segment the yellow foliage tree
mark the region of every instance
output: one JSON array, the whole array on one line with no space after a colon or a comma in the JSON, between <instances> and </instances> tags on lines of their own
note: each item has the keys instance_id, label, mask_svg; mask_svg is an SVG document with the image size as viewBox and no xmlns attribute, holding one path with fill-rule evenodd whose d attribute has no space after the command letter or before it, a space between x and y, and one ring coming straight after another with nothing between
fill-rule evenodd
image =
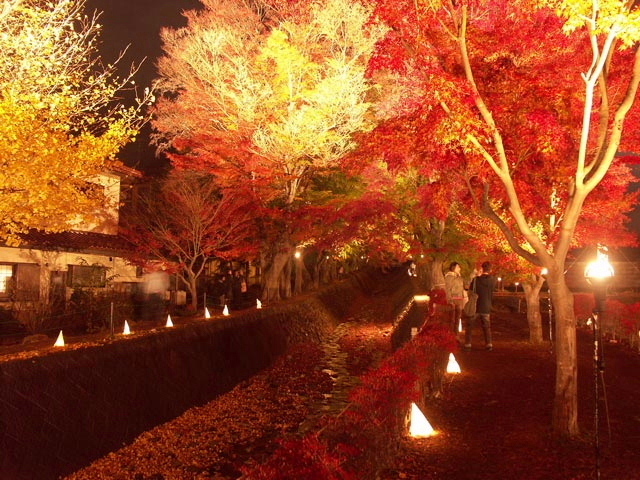
<instances>
[{"instance_id":1,"label":"yellow foliage tree","mask_svg":"<svg viewBox=\"0 0 640 480\"><path fill-rule=\"evenodd\" d=\"M120 103L117 96L132 80L135 68L124 78L116 76L115 65L102 66L96 51L96 42L101 28L96 14L90 16L84 15L85 0L64 0L46 3L36 0L4 0L0 9L0 171L0 238L16 242L19 234L34 228L46 231L61 231L76 226L80 218L92 222L108 210L107 199L101 189L90 181L106 169L121 147L132 140L140 127L146 120L142 114L143 106L153 99L148 89L141 98L137 98L134 106L126 107Z\"/></svg>"}]
</instances>

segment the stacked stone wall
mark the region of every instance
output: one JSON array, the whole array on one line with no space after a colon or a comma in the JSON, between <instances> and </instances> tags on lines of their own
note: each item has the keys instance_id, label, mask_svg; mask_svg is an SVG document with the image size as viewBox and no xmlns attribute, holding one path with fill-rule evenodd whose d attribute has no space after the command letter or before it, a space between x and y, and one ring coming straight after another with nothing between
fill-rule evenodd
<instances>
[{"instance_id":1,"label":"stacked stone wall","mask_svg":"<svg viewBox=\"0 0 640 480\"><path fill-rule=\"evenodd\" d=\"M141 433L174 418L190 408L207 403L268 366L292 344L306 341L321 342L337 323L346 318L363 294L359 282L347 280L320 294L260 310L254 309L228 317L212 319L130 336L120 336L102 344L89 344L73 348L51 349L31 357L0 361L0 479L5 480L53 480L68 474L125 445Z\"/></svg>"}]
</instances>

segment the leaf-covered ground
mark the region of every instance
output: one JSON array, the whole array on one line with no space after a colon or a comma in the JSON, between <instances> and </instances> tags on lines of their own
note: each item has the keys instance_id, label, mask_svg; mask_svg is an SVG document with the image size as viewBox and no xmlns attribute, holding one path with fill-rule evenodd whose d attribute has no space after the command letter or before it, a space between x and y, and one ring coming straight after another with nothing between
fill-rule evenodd
<instances>
[{"instance_id":1,"label":"leaf-covered ground","mask_svg":"<svg viewBox=\"0 0 640 480\"><path fill-rule=\"evenodd\" d=\"M488 352L483 349L480 329L475 333L474 348L469 352L455 352L463 373L448 377L441 396L430 401L424 413L440 434L426 439L405 439L393 464L381 472L380 480L405 479L421 480L438 479L464 480L497 479L533 480L640 479L640 354L627 346L608 342L604 345L605 369L599 377L598 430L598 450L596 454L595 405L595 385L592 335L586 330L578 331L580 416L581 438L574 442L561 442L553 439L550 433L555 364L552 342L547 341L539 347L529 345L525 315L505 310L493 314L494 351ZM70 476L67 480L227 480L240 478L241 465L266 460L278 446L278 441L297 431L313 431L325 415L338 415L345 409L349 389L358 384L357 377L389 353L390 325L377 322L380 314L373 305L336 330L335 337L324 346L301 345L273 367L210 403L190 410L180 417L143 434L132 444L97 461L93 465Z\"/></svg>"},{"instance_id":2,"label":"leaf-covered ground","mask_svg":"<svg viewBox=\"0 0 640 480\"><path fill-rule=\"evenodd\" d=\"M595 403L595 376L592 332L583 329L578 332L579 366L579 419L581 438L575 442L562 442L553 439L550 431L555 375L555 360L551 342L535 347L528 343L525 314L498 312L492 315L494 339L494 351L484 351L480 327L475 333L473 349L469 352L461 351L455 355L462 370L461 374L451 377L441 397L430 402L426 415L439 434L426 439L406 439L394 466L383 473L382 480L401 479L427 480L431 479L468 480L504 479L531 480L581 480L592 479L625 480L640 479L640 354L627 346L609 342L604 343L605 370L598 376L598 450L596 454Z\"/></svg>"}]
</instances>

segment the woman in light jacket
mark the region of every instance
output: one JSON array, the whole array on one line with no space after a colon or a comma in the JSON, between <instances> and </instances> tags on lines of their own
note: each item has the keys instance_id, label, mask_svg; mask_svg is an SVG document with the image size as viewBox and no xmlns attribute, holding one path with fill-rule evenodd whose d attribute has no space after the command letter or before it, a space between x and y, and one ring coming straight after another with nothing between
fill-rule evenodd
<instances>
[{"instance_id":1,"label":"woman in light jacket","mask_svg":"<svg viewBox=\"0 0 640 480\"><path fill-rule=\"evenodd\" d=\"M452 310L451 326L453 333L457 335L459 330L459 326L461 322L462 313L466 298L466 294L464 286L464 282L460 272L461 268L458 262L452 262L449 267L449 271L445 275L445 288L447 303L452 306Z\"/></svg>"}]
</instances>

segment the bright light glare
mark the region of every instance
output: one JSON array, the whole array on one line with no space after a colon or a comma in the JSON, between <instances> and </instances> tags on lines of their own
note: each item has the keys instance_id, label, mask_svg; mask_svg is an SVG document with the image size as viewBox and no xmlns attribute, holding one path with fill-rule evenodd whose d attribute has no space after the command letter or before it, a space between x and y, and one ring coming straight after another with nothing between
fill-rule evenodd
<instances>
[{"instance_id":1,"label":"bright light glare","mask_svg":"<svg viewBox=\"0 0 640 480\"><path fill-rule=\"evenodd\" d=\"M585 277L590 278L608 278L614 276L614 270L612 266L609 262L607 258L599 258L593 262L588 265L585 271Z\"/></svg>"},{"instance_id":2,"label":"bright light glare","mask_svg":"<svg viewBox=\"0 0 640 480\"><path fill-rule=\"evenodd\" d=\"M430 297L427 295L414 295L414 301L419 302L426 302L430 301Z\"/></svg>"},{"instance_id":3,"label":"bright light glare","mask_svg":"<svg viewBox=\"0 0 640 480\"><path fill-rule=\"evenodd\" d=\"M411 436L417 438L423 437L427 437L432 436L437 434L417 405L414 403L411 404L410 435Z\"/></svg>"}]
</instances>

